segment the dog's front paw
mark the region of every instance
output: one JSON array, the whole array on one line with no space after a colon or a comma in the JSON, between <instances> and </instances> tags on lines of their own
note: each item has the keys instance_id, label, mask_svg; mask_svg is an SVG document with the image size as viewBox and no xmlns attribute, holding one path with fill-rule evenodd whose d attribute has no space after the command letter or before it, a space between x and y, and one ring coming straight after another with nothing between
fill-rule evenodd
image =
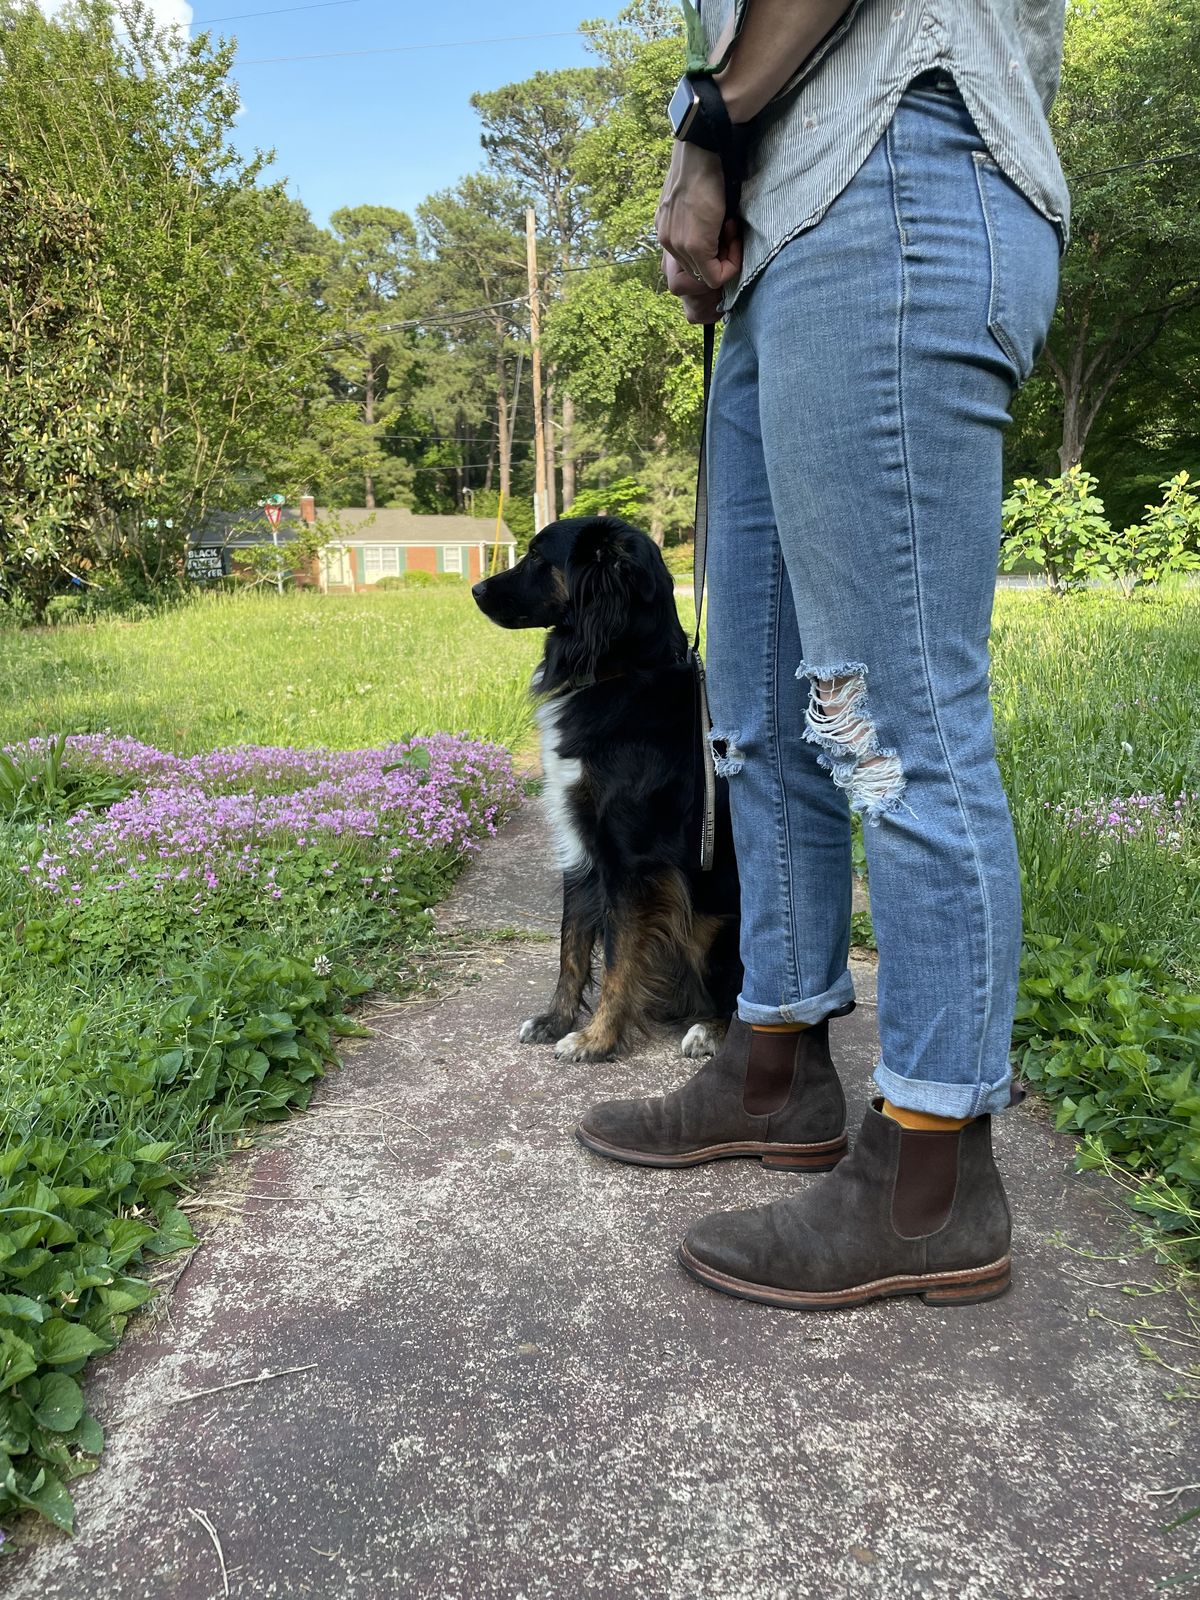
<instances>
[{"instance_id":1,"label":"dog's front paw","mask_svg":"<svg viewBox=\"0 0 1200 1600\"><path fill-rule=\"evenodd\" d=\"M705 1059L715 1054L723 1042L726 1030L718 1023L700 1022L693 1025L685 1035L681 1043L681 1052L684 1057L691 1059Z\"/></svg>"},{"instance_id":2,"label":"dog's front paw","mask_svg":"<svg viewBox=\"0 0 1200 1600\"><path fill-rule=\"evenodd\" d=\"M589 1038L586 1030L571 1032L559 1039L555 1047L556 1058L561 1061L572 1062L604 1061L610 1059L613 1053L611 1049L599 1047L596 1042Z\"/></svg>"},{"instance_id":3,"label":"dog's front paw","mask_svg":"<svg viewBox=\"0 0 1200 1600\"><path fill-rule=\"evenodd\" d=\"M547 1013L525 1019L520 1026L518 1038L520 1042L534 1044L556 1044L571 1028L571 1019Z\"/></svg>"}]
</instances>

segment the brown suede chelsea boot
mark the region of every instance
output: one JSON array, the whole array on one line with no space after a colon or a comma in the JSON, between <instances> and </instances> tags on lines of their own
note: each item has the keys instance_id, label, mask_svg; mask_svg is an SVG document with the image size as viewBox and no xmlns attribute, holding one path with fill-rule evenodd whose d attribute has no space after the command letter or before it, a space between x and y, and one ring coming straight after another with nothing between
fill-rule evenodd
<instances>
[{"instance_id":1,"label":"brown suede chelsea boot","mask_svg":"<svg viewBox=\"0 0 1200 1600\"><path fill-rule=\"evenodd\" d=\"M881 1113L878 1100L868 1111L852 1153L828 1179L798 1197L744 1211L713 1213L693 1227L680 1249L680 1262L694 1278L721 1292L773 1306L803 1310L835 1309L893 1295L918 1294L929 1304L972 1303L1002 1295L1010 1285L1010 1213L992 1152L990 1118L982 1115L953 1133L911 1131Z\"/></svg>"},{"instance_id":2,"label":"brown suede chelsea boot","mask_svg":"<svg viewBox=\"0 0 1200 1600\"><path fill-rule=\"evenodd\" d=\"M765 1165L818 1171L833 1168L846 1152L844 1095L829 1053L828 1020L798 1032L763 1033L734 1018L721 1049L679 1089L664 1097L604 1102L587 1113L576 1129L577 1139L592 1152L625 1163L661 1167L683 1167L738 1156L761 1158Z\"/></svg>"}]
</instances>

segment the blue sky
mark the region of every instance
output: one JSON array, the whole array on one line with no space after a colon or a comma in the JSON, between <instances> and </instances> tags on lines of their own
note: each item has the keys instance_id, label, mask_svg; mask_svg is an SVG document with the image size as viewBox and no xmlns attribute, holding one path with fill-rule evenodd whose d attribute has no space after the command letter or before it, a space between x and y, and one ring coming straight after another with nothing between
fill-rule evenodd
<instances>
[{"instance_id":1,"label":"blue sky","mask_svg":"<svg viewBox=\"0 0 1200 1600\"><path fill-rule=\"evenodd\" d=\"M549 70L591 61L582 37L555 37L386 54L388 47L501 36L567 33L582 20L616 14L622 0L581 0L568 6L554 0L515 0L502 7L476 0L447 0L421 7L408 0L359 0L218 23L215 19L282 6L288 0L194 0L190 7L178 0L156 0L160 15L189 20L193 36L212 19L214 30L237 36L239 64L235 72L244 108L237 128L242 148L275 148L276 169L321 225L340 204L383 203L411 211L428 193L450 185L482 163L478 123L469 103L470 94L528 76L540 68ZM262 60L341 51L370 53L310 61Z\"/></svg>"}]
</instances>

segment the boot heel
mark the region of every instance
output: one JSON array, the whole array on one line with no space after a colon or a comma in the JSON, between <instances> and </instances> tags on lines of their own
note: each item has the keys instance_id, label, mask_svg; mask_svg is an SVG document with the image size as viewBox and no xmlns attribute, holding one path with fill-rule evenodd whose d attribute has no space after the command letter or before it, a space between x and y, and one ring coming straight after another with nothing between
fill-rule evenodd
<instances>
[{"instance_id":1,"label":"boot heel","mask_svg":"<svg viewBox=\"0 0 1200 1600\"><path fill-rule=\"evenodd\" d=\"M985 1302L1002 1296L1011 1287L1011 1268L1006 1264L1003 1270L988 1277L945 1284L922 1293L921 1298L927 1305L970 1305Z\"/></svg>"},{"instance_id":2,"label":"boot heel","mask_svg":"<svg viewBox=\"0 0 1200 1600\"><path fill-rule=\"evenodd\" d=\"M781 1170L820 1172L833 1170L847 1153L847 1141L844 1137L828 1147L806 1151L798 1150L775 1153L763 1153L760 1158L764 1167Z\"/></svg>"}]
</instances>

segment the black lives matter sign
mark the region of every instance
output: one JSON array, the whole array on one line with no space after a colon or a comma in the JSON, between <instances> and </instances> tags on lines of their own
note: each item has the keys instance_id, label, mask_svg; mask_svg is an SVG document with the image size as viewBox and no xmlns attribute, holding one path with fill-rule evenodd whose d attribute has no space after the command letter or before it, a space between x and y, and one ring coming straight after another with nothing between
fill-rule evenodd
<instances>
[{"instance_id":1,"label":"black lives matter sign","mask_svg":"<svg viewBox=\"0 0 1200 1600\"><path fill-rule=\"evenodd\" d=\"M201 582L220 580L227 572L225 552L221 547L195 547L187 550L185 557L185 568L188 579Z\"/></svg>"}]
</instances>

